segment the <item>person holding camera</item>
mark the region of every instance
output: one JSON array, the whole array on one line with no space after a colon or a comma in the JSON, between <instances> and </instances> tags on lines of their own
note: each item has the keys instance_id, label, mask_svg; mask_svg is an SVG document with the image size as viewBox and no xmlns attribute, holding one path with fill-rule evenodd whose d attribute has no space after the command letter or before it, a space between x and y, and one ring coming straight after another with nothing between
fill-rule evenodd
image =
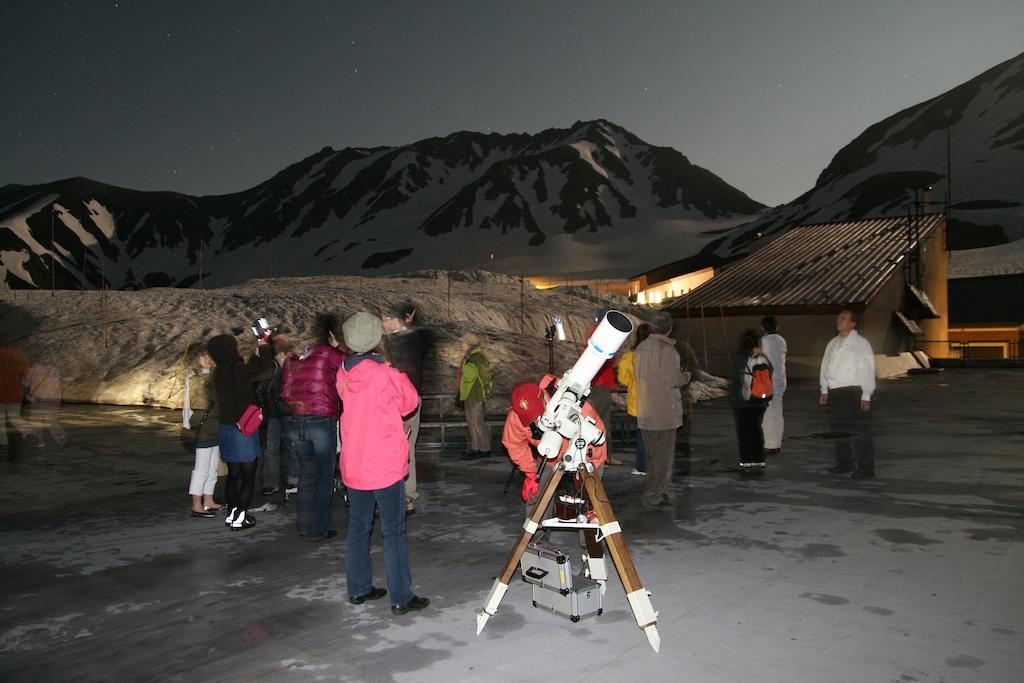
<instances>
[{"instance_id":1,"label":"person holding camera","mask_svg":"<svg viewBox=\"0 0 1024 683\"><path fill-rule=\"evenodd\" d=\"M283 420L284 441L287 449L296 454L299 468L296 525L299 535L314 541L326 540L338 534L330 527L332 498L338 439L338 422L342 407L335 385L336 374L346 356L338 341L339 321L334 314L320 313L315 320L316 345L286 360L281 379L280 397L287 407L287 414Z\"/></svg>"},{"instance_id":2,"label":"person holding camera","mask_svg":"<svg viewBox=\"0 0 1024 683\"><path fill-rule=\"evenodd\" d=\"M266 333L259 337L255 353L246 361L240 357L237 340L230 334L217 335L207 343L207 352L216 364L213 374L215 399L220 408L218 436L221 459L228 467L225 495L228 511L226 525L234 530L247 529L255 525L255 520L246 513L252 501L258 459L260 455L259 430L244 436L237 423L254 401L254 384L264 375L273 370L274 361L269 343L270 334Z\"/></svg>"},{"instance_id":3,"label":"person holding camera","mask_svg":"<svg viewBox=\"0 0 1024 683\"><path fill-rule=\"evenodd\" d=\"M388 364L376 351L384 333L380 318L367 312L359 312L346 320L343 327L345 343L353 354L346 358L337 375L337 389L345 408L340 421L342 448L340 463L343 480L348 490L350 504L346 544L346 571L349 602L357 605L382 598L390 591L393 614L400 615L425 608L431 601L413 594L406 537L405 480L409 470L408 443L403 418L419 406L419 396L408 377ZM380 515L388 589L373 587L370 543L376 507Z\"/></svg>"},{"instance_id":4,"label":"person holding camera","mask_svg":"<svg viewBox=\"0 0 1024 683\"><path fill-rule=\"evenodd\" d=\"M290 339L284 334L278 334L273 337L271 345L274 353L275 367L273 375L256 386L257 402L265 411L265 454L263 460L262 485L262 495L266 497L272 495L280 490L282 464L285 470L286 492L297 493L299 470L297 457L283 439L283 420L287 414L285 405L281 399L281 386L284 366L292 351L294 346ZM282 450L286 461L282 463Z\"/></svg>"}]
</instances>

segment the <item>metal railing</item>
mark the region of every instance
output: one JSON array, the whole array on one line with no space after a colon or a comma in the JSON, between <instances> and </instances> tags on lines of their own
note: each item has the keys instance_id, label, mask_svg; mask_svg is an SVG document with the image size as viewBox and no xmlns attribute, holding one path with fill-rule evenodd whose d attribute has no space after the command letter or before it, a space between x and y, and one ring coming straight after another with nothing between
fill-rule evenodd
<instances>
[{"instance_id":1,"label":"metal railing","mask_svg":"<svg viewBox=\"0 0 1024 683\"><path fill-rule=\"evenodd\" d=\"M1021 344L1019 339L1009 339L1007 340L973 340L969 341L949 340L921 340L916 343L916 348L924 352L932 359L954 361L984 361L1007 360L1019 361L1023 360L1021 353Z\"/></svg>"},{"instance_id":2,"label":"metal railing","mask_svg":"<svg viewBox=\"0 0 1024 683\"><path fill-rule=\"evenodd\" d=\"M420 435L417 440L417 448L436 449L444 450L450 439L449 433L452 429L465 433L468 427L464 414L456 408L452 408L453 394L422 394L421 401ZM504 415L499 418L485 415L485 424L492 431L492 445L494 441L494 427L500 427L504 425ZM429 433L436 430L438 435L433 436Z\"/></svg>"},{"instance_id":3,"label":"metal railing","mask_svg":"<svg viewBox=\"0 0 1024 683\"><path fill-rule=\"evenodd\" d=\"M466 434L468 427L464 413L452 406L453 396L449 394L425 394L421 396L421 410L420 432L417 442L417 448L444 450L452 440L451 431ZM635 420L617 407L613 408L611 429L614 442L625 447L635 447L636 441ZM504 426L505 414L499 415L485 415L485 423L492 433L492 446L500 450L500 428ZM499 428L499 434L495 434L495 427Z\"/></svg>"}]
</instances>

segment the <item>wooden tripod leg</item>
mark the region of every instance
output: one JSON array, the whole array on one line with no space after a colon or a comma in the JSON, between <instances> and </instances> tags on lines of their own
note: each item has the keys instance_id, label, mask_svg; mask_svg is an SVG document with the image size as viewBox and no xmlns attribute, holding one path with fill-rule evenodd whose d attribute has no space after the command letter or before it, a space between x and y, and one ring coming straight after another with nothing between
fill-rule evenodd
<instances>
[{"instance_id":1,"label":"wooden tripod leg","mask_svg":"<svg viewBox=\"0 0 1024 683\"><path fill-rule=\"evenodd\" d=\"M528 544L535 534L544 515L553 498L564 473L560 468L556 468L537 499L528 518L524 521L523 528L505 564L501 573L496 579L486 600L482 612L477 614L477 635L482 631L489 617L495 613L508 587L512 577Z\"/></svg>"},{"instance_id":2,"label":"wooden tripod leg","mask_svg":"<svg viewBox=\"0 0 1024 683\"><path fill-rule=\"evenodd\" d=\"M603 483L594 473L588 473L585 478L584 485L614 564L639 627L643 630L656 653L660 647L660 637L656 628L657 616L650 601L649 594L643 587L613 511Z\"/></svg>"}]
</instances>

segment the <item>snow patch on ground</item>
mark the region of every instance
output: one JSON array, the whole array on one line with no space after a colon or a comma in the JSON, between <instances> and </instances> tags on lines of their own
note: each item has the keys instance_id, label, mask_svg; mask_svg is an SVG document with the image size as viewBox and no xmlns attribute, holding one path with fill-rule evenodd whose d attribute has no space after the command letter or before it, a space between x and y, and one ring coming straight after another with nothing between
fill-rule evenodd
<instances>
[{"instance_id":1,"label":"snow patch on ground","mask_svg":"<svg viewBox=\"0 0 1024 683\"><path fill-rule=\"evenodd\" d=\"M1024 273L1024 238L1009 243L976 249L952 251L949 256L949 279L1021 274Z\"/></svg>"},{"instance_id":2,"label":"snow patch on ground","mask_svg":"<svg viewBox=\"0 0 1024 683\"><path fill-rule=\"evenodd\" d=\"M292 588L285 594L287 598L303 600L309 602L325 602L337 604L346 603L348 598L345 577L341 574L336 574L331 576L325 577L308 584L299 585Z\"/></svg>"},{"instance_id":3,"label":"snow patch on ground","mask_svg":"<svg viewBox=\"0 0 1024 683\"><path fill-rule=\"evenodd\" d=\"M159 604L159 600L155 602L131 603L130 602L120 603L106 607L105 610L106 614L111 615L136 612L140 611L150 606Z\"/></svg>"},{"instance_id":4,"label":"snow patch on ground","mask_svg":"<svg viewBox=\"0 0 1024 683\"><path fill-rule=\"evenodd\" d=\"M69 637L78 637L72 635L72 622L84 616L84 613L74 613L37 622L18 625L0 634L0 652L9 652L19 650L34 649L48 645L52 639L63 639Z\"/></svg>"}]
</instances>

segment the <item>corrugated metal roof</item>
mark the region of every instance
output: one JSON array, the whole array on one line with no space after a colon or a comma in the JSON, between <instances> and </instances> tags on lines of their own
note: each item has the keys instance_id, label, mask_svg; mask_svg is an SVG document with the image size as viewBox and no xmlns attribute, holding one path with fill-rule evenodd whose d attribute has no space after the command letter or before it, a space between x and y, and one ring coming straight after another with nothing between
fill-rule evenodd
<instances>
[{"instance_id":1,"label":"corrugated metal roof","mask_svg":"<svg viewBox=\"0 0 1024 683\"><path fill-rule=\"evenodd\" d=\"M671 309L708 307L725 309L849 305L866 304L899 267L908 249L908 217L891 217L800 226L796 227L689 293L668 303L666 307ZM917 217L919 239L925 239L944 222L944 214L927 214Z\"/></svg>"}]
</instances>

